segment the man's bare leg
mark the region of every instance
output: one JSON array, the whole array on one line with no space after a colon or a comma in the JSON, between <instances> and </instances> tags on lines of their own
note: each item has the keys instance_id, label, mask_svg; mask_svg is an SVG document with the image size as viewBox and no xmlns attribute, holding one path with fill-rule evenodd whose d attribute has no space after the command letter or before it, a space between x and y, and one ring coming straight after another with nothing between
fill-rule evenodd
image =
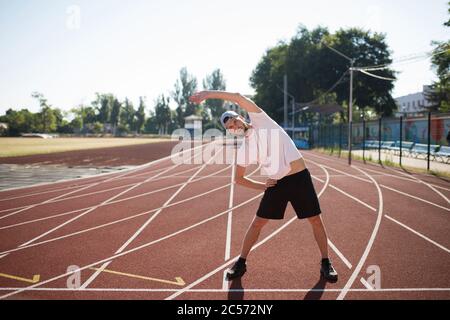
<instances>
[{"instance_id":1,"label":"man's bare leg","mask_svg":"<svg viewBox=\"0 0 450 320\"><path fill-rule=\"evenodd\" d=\"M241 277L246 271L246 260L248 255L258 239L262 228L266 225L269 220L267 219L260 218L256 216L252 222L245 236L242 246L241 253L240 257L233 267L227 271L227 280L232 280Z\"/></svg>"},{"instance_id":2,"label":"man's bare leg","mask_svg":"<svg viewBox=\"0 0 450 320\"><path fill-rule=\"evenodd\" d=\"M261 231L263 227L267 224L269 220L265 219L255 216L255 217L246 233L242 246L240 258L246 259L249 253L254 245L257 241L259 237Z\"/></svg>"},{"instance_id":3,"label":"man's bare leg","mask_svg":"<svg viewBox=\"0 0 450 320\"><path fill-rule=\"evenodd\" d=\"M308 219L312 227L314 235L316 241L322 256L322 260L328 258L328 239L321 215L317 215L319 216L312 217Z\"/></svg>"},{"instance_id":4,"label":"man's bare leg","mask_svg":"<svg viewBox=\"0 0 450 320\"><path fill-rule=\"evenodd\" d=\"M321 269L320 271L322 276L329 281L334 282L338 281L338 275L331 263L328 256L328 239L325 227L323 223L321 215L319 215L308 219L311 224L316 241L322 256Z\"/></svg>"}]
</instances>

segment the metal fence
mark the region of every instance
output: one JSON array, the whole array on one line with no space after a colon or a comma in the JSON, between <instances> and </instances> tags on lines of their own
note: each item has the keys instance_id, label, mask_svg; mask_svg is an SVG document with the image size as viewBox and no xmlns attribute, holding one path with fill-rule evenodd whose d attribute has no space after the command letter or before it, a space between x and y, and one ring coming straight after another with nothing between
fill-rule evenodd
<instances>
[{"instance_id":1,"label":"metal fence","mask_svg":"<svg viewBox=\"0 0 450 320\"><path fill-rule=\"evenodd\" d=\"M412 166L421 166L429 170L433 163L444 169L450 170L450 127L450 115L435 115L430 113L424 118L417 118L379 119L375 121L363 121L352 124L352 155L360 157L364 160L392 161L401 165L405 163ZM336 124L332 125L313 125L309 126L308 146L314 148L324 148L336 151L340 154L348 149L348 124Z\"/></svg>"}]
</instances>

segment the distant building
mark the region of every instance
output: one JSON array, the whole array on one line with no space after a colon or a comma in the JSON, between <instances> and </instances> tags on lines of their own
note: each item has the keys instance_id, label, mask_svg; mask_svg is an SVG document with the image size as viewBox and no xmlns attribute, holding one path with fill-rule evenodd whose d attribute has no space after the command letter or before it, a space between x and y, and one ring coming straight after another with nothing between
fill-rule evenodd
<instances>
[{"instance_id":1,"label":"distant building","mask_svg":"<svg viewBox=\"0 0 450 320\"><path fill-rule=\"evenodd\" d=\"M430 101L428 101L425 94L431 90L430 86L423 86L423 91L396 98L396 101L398 108L396 115L397 117L404 116L413 117L420 116L427 112L429 107L432 105Z\"/></svg>"},{"instance_id":2,"label":"distant building","mask_svg":"<svg viewBox=\"0 0 450 320\"><path fill-rule=\"evenodd\" d=\"M0 122L0 135L2 135L6 134L6 133L8 130L8 125L9 124L5 123Z\"/></svg>"}]
</instances>

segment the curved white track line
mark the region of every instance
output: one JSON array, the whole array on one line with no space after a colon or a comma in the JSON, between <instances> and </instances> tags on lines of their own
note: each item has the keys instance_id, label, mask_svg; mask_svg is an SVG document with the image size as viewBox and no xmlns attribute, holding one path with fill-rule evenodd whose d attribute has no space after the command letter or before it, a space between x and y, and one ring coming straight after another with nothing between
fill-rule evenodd
<instances>
[{"instance_id":1,"label":"curved white track line","mask_svg":"<svg viewBox=\"0 0 450 320\"><path fill-rule=\"evenodd\" d=\"M436 193L441 197L449 204L450 204L450 200L443 194L430 184L424 181L423 180L412 175L411 174L411 177L419 183L423 184L430 188L430 189ZM398 172L402 175L408 176L409 177L410 175L407 174L403 172ZM388 168L389 170L394 171L396 171L390 168L389 168Z\"/></svg>"},{"instance_id":2,"label":"curved white track line","mask_svg":"<svg viewBox=\"0 0 450 320\"><path fill-rule=\"evenodd\" d=\"M144 244L137 247L109 257L99 261L90 264L75 270L70 271L60 275L52 278L18 290L2 296L0 296L0 300L13 296L20 293L43 285L54 281L71 275L77 272L81 272L82 271L98 265L118 258L143 249L151 246L164 240L172 238L182 233L186 232L199 226L223 216L231 210L235 210L263 196L260 194L243 202L231 209L228 209L216 215L206 219L200 222L158 239Z\"/></svg>"},{"instance_id":3,"label":"curved white track line","mask_svg":"<svg viewBox=\"0 0 450 320\"><path fill-rule=\"evenodd\" d=\"M174 155L170 155L163 158L152 161L136 167L125 169L119 172L112 172L100 174L93 176L84 177L61 180L57 181L38 184L27 186L20 187L1 190L0 194L4 192L20 190L37 187L62 183L68 182L75 181L75 182L88 179L93 179L110 175L121 173L130 173L136 171L142 170L146 167L153 165L158 164L163 161L171 159ZM189 149L183 150L182 153L189 151L192 151L205 146L210 143L206 143L208 144L203 144Z\"/></svg>"},{"instance_id":4,"label":"curved white track line","mask_svg":"<svg viewBox=\"0 0 450 320\"><path fill-rule=\"evenodd\" d=\"M71 200L103 193L130 186L135 185L143 181L137 182L132 182L128 184L118 186L100 190L73 196L68 197L66 198L58 199L46 202L45 204L49 204ZM165 176L161 177L151 180L151 182L155 182L174 177L178 177L182 178L185 176L180 176L181 174L189 172L199 168L197 165L196 167L179 172L177 172L170 176ZM6 211L10 211L12 210L25 208L31 205L27 205L25 206L0 210L0 213ZM40 205L45 203L41 202L32 205ZM159 172L164 170L155 170L155 172ZM0 221L3 217L7 217L7 215L0 217Z\"/></svg>"},{"instance_id":5,"label":"curved white track line","mask_svg":"<svg viewBox=\"0 0 450 320\"><path fill-rule=\"evenodd\" d=\"M143 193L133 196L109 202L103 205L99 205L98 207L107 206L139 198L160 192L172 189L181 186L183 183L173 185L169 186ZM32 220L27 221L11 225L0 227L0 230L22 225L52 219L82 211L91 209L96 206L90 206L92 207L87 207L79 209L50 216L43 218ZM225 168L213 173L191 181L193 183L201 181L205 179L213 177L220 173L227 170L229 166Z\"/></svg>"},{"instance_id":6,"label":"curved white track line","mask_svg":"<svg viewBox=\"0 0 450 320\"><path fill-rule=\"evenodd\" d=\"M354 168L364 174L375 184L378 194L379 207L378 210L377 219L373 230L371 236L365 249L358 263L349 279L346 284L337 298L337 300L343 300L359 274L370 252L376 237L379 230L380 226L383 216L383 196L380 187L375 179L371 176L359 168L356 167Z\"/></svg>"},{"instance_id":7,"label":"curved white track line","mask_svg":"<svg viewBox=\"0 0 450 320\"><path fill-rule=\"evenodd\" d=\"M204 164L185 182L175 191L163 205L164 206L168 206L182 190L184 190L187 185L193 181L195 177L201 173L219 154L222 155L224 148L222 148ZM125 241L115 253L115 254L119 254L125 250L154 220L163 210L163 207L154 213L149 219L147 219L129 239ZM103 264L89 278L81 285L80 289L85 289L113 262L109 261Z\"/></svg>"},{"instance_id":8,"label":"curved white track line","mask_svg":"<svg viewBox=\"0 0 450 320\"><path fill-rule=\"evenodd\" d=\"M188 290L189 290L201 283L230 265L239 257L237 256L225 263L191 283L187 286L183 288L178 290L173 294L165 298L165 300L172 300L174 299ZM256 250L257 248L265 243L275 236L287 227L293 222L297 220L297 217L293 217L293 218L274 231L261 241L256 244L251 250L252 251ZM318 197L320 198L327 188L329 183L329 176L327 171L322 167L321 168L325 171L327 175L327 180L321 191L319 192Z\"/></svg>"}]
</instances>

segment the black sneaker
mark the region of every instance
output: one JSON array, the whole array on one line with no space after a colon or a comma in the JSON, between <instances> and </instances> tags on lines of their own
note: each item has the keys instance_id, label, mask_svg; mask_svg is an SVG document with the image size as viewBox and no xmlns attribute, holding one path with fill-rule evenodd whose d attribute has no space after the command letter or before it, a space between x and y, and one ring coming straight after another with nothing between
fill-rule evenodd
<instances>
[{"instance_id":1,"label":"black sneaker","mask_svg":"<svg viewBox=\"0 0 450 320\"><path fill-rule=\"evenodd\" d=\"M324 259L321 264L321 268L320 272L322 277L331 282L337 282L338 278L338 274L334 268L333 267L331 263L328 259Z\"/></svg>"},{"instance_id":2,"label":"black sneaker","mask_svg":"<svg viewBox=\"0 0 450 320\"><path fill-rule=\"evenodd\" d=\"M247 264L243 263L236 262L231 269L228 270L226 274L226 280L229 281L242 277L245 274L246 270L246 265Z\"/></svg>"}]
</instances>

